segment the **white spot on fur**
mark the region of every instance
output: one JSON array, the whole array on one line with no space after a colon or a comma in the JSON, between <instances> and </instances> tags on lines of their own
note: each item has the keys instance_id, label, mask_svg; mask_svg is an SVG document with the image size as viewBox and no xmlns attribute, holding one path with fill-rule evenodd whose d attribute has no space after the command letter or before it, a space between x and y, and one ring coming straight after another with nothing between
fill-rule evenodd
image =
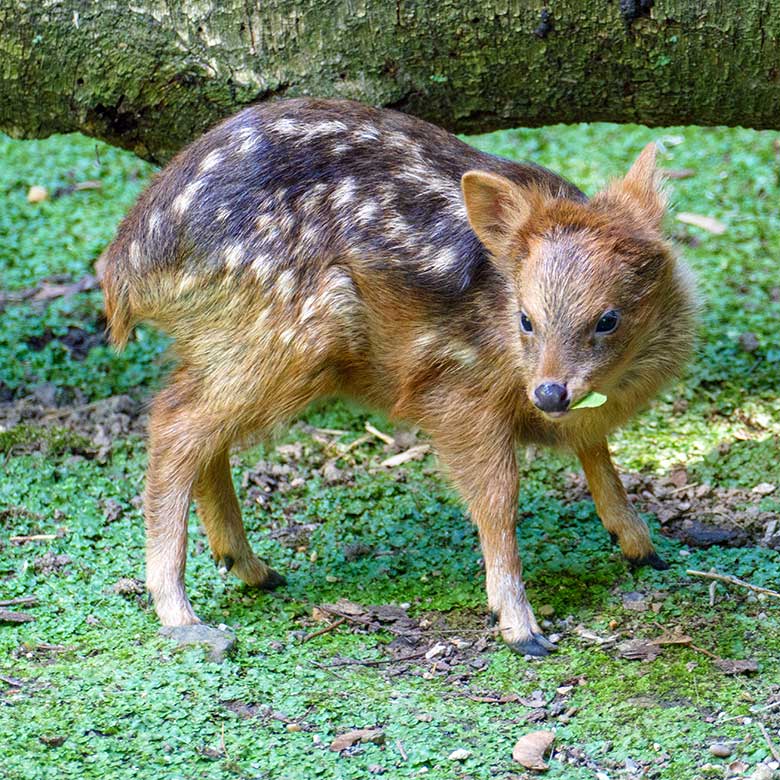
<instances>
[{"instance_id":1,"label":"white spot on fur","mask_svg":"<svg viewBox=\"0 0 780 780\"><path fill-rule=\"evenodd\" d=\"M199 173L205 173L217 166L222 160L224 155L221 149L214 149L207 154L200 163L198 170Z\"/></svg>"},{"instance_id":2,"label":"white spot on fur","mask_svg":"<svg viewBox=\"0 0 780 780\"><path fill-rule=\"evenodd\" d=\"M340 182L331 194L330 198L333 208L339 210L345 208L354 200L356 192L356 181L354 177L348 176Z\"/></svg>"},{"instance_id":3,"label":"white spot on fur","mask_svg":"<svg viewBox=\"0 0 780 780\"><path fill-rule=\"evenodd\" d=\"M438 334L433 332L427 332L415 338L412 344L412 348L415 353L422 355L428 353L439 338Z\"/></svg>"},{"instance_id":4,"label":"white spot on fur","mask_svg":"<svg viewBox=\"0 0 780 780\"><path fill-rule=\"evenodd\" d=\"M357 141L370 142L379 140L381 136L380 131L374 126L370 125L366 125L354 132L353 136Z\"/></svg>"},{"instance_id":5,"label":"white spot on fur","mask_svg":"<svg viewBox=\"0 0 780 780\"><path fill-rule=\"evenodd\" d=\"M269 130L285 137L294 137L296 143L302 143L318 137L347 132L348 128L344 123L336 120L330 120L309 124L289 118L283 118L270 125Z\"/></svg>"},{"instance_id":6,"label":"white spot on fur","mask_svg":"<svg viewBox=\"0 0 780 780\"><path fill-rule=\"evenodd\" d=\"M245 126L240 128L233 133L234 140L238 145L237 151L239 155L246 155L260 142L261 138L259 131L255 128L251 126Z\"/></svg>"},{"instance_id":7,"label":"white spot on fur","mask_svg":"<svg viewBox=\"0 0 780 780\"><path fill-rule=\"evenodd\" d=\"M334 146L332 150L335 154L343 154L351 151L352 147L349 143L339 143Z\"/></svg>"},{"instance_id":8,"label":"white spot on fur","mask_svg":"<svg viewBox=\"0 0 780 780\"><path fill-rule=\"evenodd\" d=\"M369 200L362 203L358 208L355 215L356 220L361 223L367 223L374 219L380 209L379 204L371 200Z\"/></svg>"},{"instance_id":9,"label":"white spot on fur","mask_svg":"<svg viewBox=\"0 0 780 780\"><path fill-rule=\"evenodd\" d=\"M253 258L251 266L252 270L255 275L261 282L265 283L269 281L274 267L274 260L272 256L266 253L259 253Z\"/></svg>"},{"instance_id":10,"label":"white spot on fur","mask_svg":"<svg viewBox=\"0 0 780 780\"><path fill-rule=\"evenodd\" d=\"M155 210L150 214L147 226L147 233L150 238L155 236L161 225L162 219L162 215L159 210Z\"/></svg>"},{"instance_id":11,"label":"white spot on fur","mask_svg":"<svg viewBox=\"0 0 780 780\"><path fill-rule=\"evenodd\" d=\"M228 220L231 214L231 210L224 206L220 206L217 210L216 215L216 219L220 222L224 222Z\"/></svg>"},{"instance_id":12,"label":"white spot on fur","mask_svg":"<svg viewBox=\"0 0 780 780\"><path fill-rule=\"evenodd\" d=\"M236 242L225 247L222 253L222 256L227 268L233 270L240 265L245 253L243 244L240 242Z\"/></svg>"},{"instance_id":13,"label":"white spot on fur","mask_svg":"<svg viewBox=\"0 0 780 780\"><path fill-rule=\"evenodd\" d=\"M140 266L141 259L140 246L137 241L133 240L129 246L129 259L131 264L136 267Z\"/></svg>"},{"instance_id":14,"label":"white spot on fur","mask_svg":"<svg viewBox=\"0 0 780 780\"><path fill-rule=\"evenodd\" d=\"M196 195L203 185L203 180L196 180L187 184L184 189L174 200L172 206L175 213L181 216L186 212L191 205Z\"/></svg>"},{"instance_id":15,"label":"white spot on fur","mask_svg":"<svg viewBox=\"0 0 780 780\"><path fill-rule=\"evenodd\" d=\"M315 296L308 296L302 305L299 317L301 322L305 322L309 319L314 316L316 309L316 300Z\"/></svg>"},{"instance_id":16,"label":"white spot on fur","mask_svg":"<svg viewBox=\"0 0 780 780\"><path fill-rule=\"evenodd\" d=\"M288 118L282 118L269 126L270 130L280 135L299 135L306 126L295 120Z\"/></svg>"},{"instance_id":17,"label":"white spot on fur","mask_svg":"<svg viewBox=\"0 0 780 780\"><path fill-rule=\"evenodd\" d=\"M322 242L322 233L318 226L311 224L307 224L300 231L298 239L300 247L304 250L311 253L319 248Z\"/></svg>"},{"instance_id":18,"label":"white spot on fur","mask_svg":"<svg viewBox=\"0 0 780 780\"><path fill-rule=\"evenodd\" d=\"M451 247L446 247L433 254L426 254L423 261L424 268L437 273L449 273L458 261L458 253Z\"/></svg>"},{"instance_id":19,"label":"white spot on fur","mask_svg":"<svg viewBox=\"0 0 780 780\"><path fill-rule=\"evenodd\" d=\"M288 269L277 276L274 286L274 292L279 295L280 299L285 302L292 298L294 291L295 276L292 270Z\"/></svg>"},{"instance_id":20,"label":"white spot on fur","mask_svg":"<svg viewBox=\"0 0 780 780\"><path fill-rule=\"evenodd\" d=\"M328 120L309 126L306 131L307 135L311 137L315 137L325 135L332 135L338 133L345 133L348 129L347 125L340 121L336 120Z\"/></svg>"},{"instance_id":21,"label":"white spot on fur","mask_svg":"<svg viewBox=\"0 0 780 780\"><path fill-rule=\"evenodd\" d=\"M451 359L465 366L473 366L478 360L478 353L476 349L464 342L457 341L448 344L444 354Z\"/></svg>"},{"instance_id":22,"label":"white spot on fur","mask_svg":"<svg viewBox=\"0 0 780 780\"><path fill-rule=\"evenodd\" d=\"M356 311L360 304L354 285L350 276L346 273L337 269L330 271L324 282L317 300L318 307L323 310L338 315L344 315Z\"/></svg>"}]
</instances>

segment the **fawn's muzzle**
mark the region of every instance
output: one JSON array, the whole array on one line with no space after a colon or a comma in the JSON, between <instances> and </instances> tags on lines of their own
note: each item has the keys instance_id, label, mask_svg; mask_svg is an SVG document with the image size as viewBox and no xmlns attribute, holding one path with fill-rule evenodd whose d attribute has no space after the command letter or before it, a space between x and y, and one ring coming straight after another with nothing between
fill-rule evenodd
<instances>
[{"instance_id":1,"label":"fawn's muzzle","mask_svg":"<svg viewBox=\"0 0 780 780\"><path fill-rule=\"evenodd\" d=\"M541 410L548 413L561 412L568 410L570 400L567 389L564 385L552 382L545 382L536 387L534 394L534 404Z\"/></svg>"}]
</instances>

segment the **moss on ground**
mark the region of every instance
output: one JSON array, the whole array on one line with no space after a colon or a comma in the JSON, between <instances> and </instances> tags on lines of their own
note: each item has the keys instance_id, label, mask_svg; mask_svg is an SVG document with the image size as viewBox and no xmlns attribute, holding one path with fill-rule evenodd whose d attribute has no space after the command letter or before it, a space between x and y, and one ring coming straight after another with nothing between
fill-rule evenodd
<instances>
[{"instance_id":1,"label":"moss on ground","mask_svg":"<svg viewBox=\"0 0 780 780\"><path fill-rule=\"evenodd\" d=\"M157 635L157 622L143 595L118 580L143 577L143 528L139 502L146 454L138 436L119 437L105 454L86 446L80 434L25 422L0 432L0 600L35 595L34 622L0 625L0 765L7 778L363 778L382 767L385 777L477 778L526 776L510 756L515 739L533 728L555 728L557 752L547 778L648 777L673 780L724 775L734 758L751 767L771 757L759 721L778 739L780 684L780 608L768 600L718 586L712 607L707 582L686 576L686 568L716 569L777 589L780 554L764 547L688 549L650 523L671 571L631 573L613 551L590 502L569 498L561 487L575 463L562 455L539 454L523 465L520 538L531 600L561 637L559 653L541 662L524 661L493 640L487 626L477 537L455 496L436 472L433 456L390 471L373 469L387 455L376 440L339 450L363 435L366 419L387 430L387 422L339 403L317 408L275 444L234 457L234 473L252 542L290 581L285 591L260 595L216 574L193 514L186 584L202 618L235 628L238 651L221 666L207 661L200 649L179 650ZM624 171L646 141L659 140L663 167L696 173L670 183L674 207L668 225L700 277L706 301L697 358L686 376L613 441L620 465L660 476L683 464L693 480L722 488L780 482L777 323L780 319L780 215L777 211L776 133L694 128L666 130L594 125L504 132L472 140L483 148L550 166L590 191ZM74 328L93 336L101 331L96 291L39 303L18 293L57 273L75 280L85 274L153 170L131 157L77 136L22 143L1 138L0 268L5 309L0 327L0 394L9 401L53 385L58 403L86 403L124 391L145 398L164 376L164 339L146 328L121 357L99 344L81 355L71 338ZM391 631L365 632L347 625L303 643L302 637L322 626L311 619L312 607L341 598L367 604L402 604L424 632L423 647L457 637L465 647L443 671L435 658L391 665ZM689 646L667 646L655 661L627 660L609 639L651 639L674 630L686 633L697 647L724 658L756 660L755 674L728 676L704 653ZM385 729L385 745L363 744L340 756L327 747L338 733L371 725ZM77 191L37 205L25 201L28 184L57 188L82 179L100 179L103 189ZM721 219L728 229L719 237L674 221L677 210ZM713 741L726 741L734 752L730 759L715 759L707 749ZM633 611L625 594L639 592L648 608ZM330 459L343 476L328 480L322 466ZM463 762L447 759L457 747L472 752ZM46 539L11 543L9 538L35 534ZM345 435L319 434L315 428L341 429ZM755 503L777 507L772 495Z\"/></svg>"}]
</instances>

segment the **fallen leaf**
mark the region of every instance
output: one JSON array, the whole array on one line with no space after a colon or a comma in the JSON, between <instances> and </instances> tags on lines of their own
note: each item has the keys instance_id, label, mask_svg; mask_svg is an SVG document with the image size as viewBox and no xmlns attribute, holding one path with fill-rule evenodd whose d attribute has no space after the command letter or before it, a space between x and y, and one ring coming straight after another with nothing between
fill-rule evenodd
<instances>
[{"instance_id":1,"label":"fallen leaf","mask_svg":"<svg viewBox=\"0 0 780 780\"><path fill-rule=\"evenodd\" d=\"M758 672L758 665L756 661L751 659L742 660L724 659L716 659L715 664L724 674L731 675Z\"/></svg>"},{"instance_id":2,"label":"fallen leaf","mask_svg":"<svg viewBox=\"0 0 780 780\"><path fill-rule=\"evenodd\" d=\"M631 660L652 661L660 655L662 651L659 645L652 641L639 639L621 642L617 646L618 656Z\"/></svg>"},{"instance_id":3,"label":"fallen leaf","mask_svg":"<svg viewBox=\"0 0 780 780\"><path fill-rule=\"evenodd\" d=\"M446 645L439 643L437 643L428 650L425 654L426 660L430 660L442 654L446 649Z\"/></svg>"},{"instance_id":4,"label":"fallen leaf","mask_svg":"<svg viewBox=\"0 0 780 780\"><path fill-rule=\"evenodd\" d=\"M7 623L20 623L31 622L35 620L35 616L28 613L20 612L15 612L4 609L0 609L0 623L4 622Z\"/></svg>"},{"instance_id":5,"label":"fallen leaf","mask_svg":"<svg viewBox=\"0 0 780 780\"><path fill-rule=\"evenodd\" d=\"M80 191L102 189L102 182L98 180L86 180L77 183L57 188L53 193L53 197L57 198Z\"/></svg>"},{"instance_id":6,"label":"fallen leaf","mask_svg":"<svg viewBox=\"0 0 780 780\"><path fill-rule=\"evenodd\" d=\"M75 282L63 284L45 282L41 283L40 287L32 296L32 300L37 301L47 301L62 297L68 298L75 294L82 292L91 290L97 288L97 280L95 276L88 274Z\"/></svg>"},{"instance_id":7,"label":"fallen leaf","mask_svg":"<svg viewBox=\"0 0 780 780\"><path fill-rule=\"evenodd\" d=\"M544 756L554 741L555 732L546 730L540 730L525 735L518 740L513 749L512 758L526 768L538 771L546 771L549 767L544 761Z\"/></svg>"},{"instance_id":8,"label":"fallen leaf","mask_svg":"<svg viewBox=\"0 0 780 780\"><path fill-rule=\"evenodd\" d=\"M715 235L721 235L726 231L726 227L723 223L712 217L686 212L681 212L677 214L677 220L683 223L698 227Z\"/></svg>"},{"instance_id":9,"label":"fallen leaf","mask_svg":"<svg viewBox=\"0 0 780 780\"><path fill-rule=\"evenodd\" d=\"M690 178L696 175L696 170L689 168L683 168L681 169L664 169L661 171L663 176L667 179L672 180L677 180Z\"/></svg>"},{"instance_id":10,"label":"fallen leaf","mask_svg":"<svg viewBox=\"0 0 780 780\"><path fill-rule=\"evenodd\" d=\"M391 468L402 464L412 460L420 460L428 453L431 445L423 444L412 447L405 451L384 460L379 465L384 468Z\"/></svg>"},{"instance_id":11,"label":"fallen leaf","mask_svg":"<svg viewBox=\"0 0 780 780\"><path fill-rule=\"evenodd\" d=\"M665 634L651 641L652 643L660 646L669 645L690 645L693 641L690 636L682 634Z\"/></svg>"},{"instance_id":12,"label":"fallen leaf","mask_svg":"<svg viewBox=\"0 0 780 780\"><path fill-rule=\"evenodd\" d=\"M340 735L334 739L330 746L331 751L340 752L360 742L369 742L382 745L385 741L385 735L383 729L357 729Z\"/></svg>"}]
</instances>

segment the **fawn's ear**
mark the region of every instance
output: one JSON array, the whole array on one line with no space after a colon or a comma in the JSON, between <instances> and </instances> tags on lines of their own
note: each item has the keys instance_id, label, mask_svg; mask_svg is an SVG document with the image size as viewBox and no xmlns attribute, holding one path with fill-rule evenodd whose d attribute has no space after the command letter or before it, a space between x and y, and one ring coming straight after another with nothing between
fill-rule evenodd
<instances>
[{"instance_id":1,"label":"fawn's ear","mask_svg":"<svg viewBox=\"0 0 780 780\"><path fill-rule=\"evenodd\" d=\"M462 177L461 184L468 220L476 235L492 255L499 256L505 248L507 240L530 216L531 207L521 188L509 180L499 175L477 170L467 171Z\"/></svg>"},{"instance_id":2,"label":"fawn's ear","mask_svg":"<svg viewBox=\"0 0 780 780\"><path fill-rule=\"evenodd\" d=\"M623 179L616 181L603 193L597 196L594 200L616 201L628 209L635 218L653 231L659 231L666 205L666 199L662 186L661 177L656 166L656 146L652 141L641 152Z\"/></svg>"}]
</instances>

